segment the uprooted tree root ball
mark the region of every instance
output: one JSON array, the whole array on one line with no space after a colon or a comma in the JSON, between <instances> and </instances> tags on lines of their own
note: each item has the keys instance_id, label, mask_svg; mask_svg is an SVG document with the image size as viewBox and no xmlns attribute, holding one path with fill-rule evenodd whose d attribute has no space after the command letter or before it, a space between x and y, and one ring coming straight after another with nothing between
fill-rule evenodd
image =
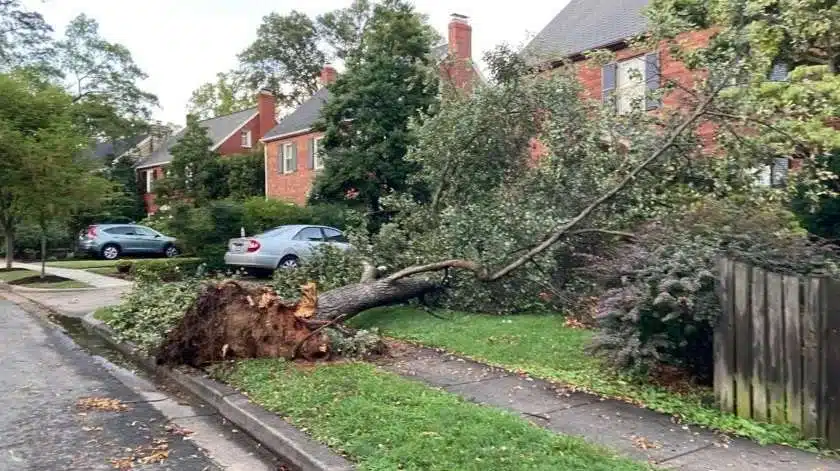
<instances>
[{"instance_id":1,"label":"uprooted tree root ball","mask_svg":"<svg viewBox=\"0 0 840 471\"><path fill-rule=\"evenodd\" d=\"M317 302L314 284L303 287L303 296L299 303L286 303L279 298L274 291L266 287L248 287L233 280L206 286L178 325L168 335L156 356L159 364L176 365L184 364L196 367L223 360L241 358L275 358L316 360L327 358L330 353L328 336L320 329L326 322L309 319L314 316Z\"/></svg>"}]
</instances>

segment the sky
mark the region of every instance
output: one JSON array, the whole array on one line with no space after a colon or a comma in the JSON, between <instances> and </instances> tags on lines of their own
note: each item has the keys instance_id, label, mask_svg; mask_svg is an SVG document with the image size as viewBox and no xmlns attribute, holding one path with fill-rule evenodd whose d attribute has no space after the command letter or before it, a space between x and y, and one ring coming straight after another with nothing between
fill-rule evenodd
<instances>
[{"instance_id":1,"label":"sky","mask_svg":"<svg viewBox=\"0 0 840 471\"><path fill-rule=\"evenodd\" d=\"M349 5L351 0L119 0L23 0L24 5L43 14L47 22L55 28L57 34L62 34L65 24L82 12L99 22L101 35L109 41L122 44L130 50L136 62L149 76L140 86L159 97L161 107L154 112L154 118L163 122L184 123L187 103L192 91L202 84L213 80L216 73L236 67L236 55L252 42L263 16L273 11L283 14L295 9L313 16ZM482 53L501 43L520 46L542 29L569 1L521 0L514 2L471 0L413 0L417 10L427 15L431 24L445 37L450 14L457 13L467 15L473 28L473 57L479 61Z\"/></svg>"}]
</instances>

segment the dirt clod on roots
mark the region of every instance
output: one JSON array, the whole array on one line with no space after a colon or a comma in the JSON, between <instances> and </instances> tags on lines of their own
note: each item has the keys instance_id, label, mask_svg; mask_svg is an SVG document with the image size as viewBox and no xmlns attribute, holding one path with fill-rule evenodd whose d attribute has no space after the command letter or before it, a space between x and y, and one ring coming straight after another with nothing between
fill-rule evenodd
<instances>
[{"instance_id":1,"label":"dirt clod on roots","mask_svg":"<svg viewBox=\"0 0 840 471\"><path fill-rule=\"evenodd\" d=\"M269 287L250 288L234 281L226 281L218 284L207 286L188 310L181 322L168 335L156 356L158 363L170 365L184 364L199 367L222 360L240 358L276 358L316 360L326 358L329 354L329 338L322 332L312 333L318 328L317 321L308 320L314 312L317 300L314 285L304 286L302 300L296 304L284 303Z\"/></svg>"}]
</instances>

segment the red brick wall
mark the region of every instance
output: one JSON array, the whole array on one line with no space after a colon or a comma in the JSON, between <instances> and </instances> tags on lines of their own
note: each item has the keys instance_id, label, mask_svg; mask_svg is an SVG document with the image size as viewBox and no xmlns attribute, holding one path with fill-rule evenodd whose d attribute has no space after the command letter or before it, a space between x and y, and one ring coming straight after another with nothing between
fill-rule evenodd
<instances>
[{"instance_id":1,"label":"red brick wall","mask_svg":"<svg viewBox=\"0 0 840 471\"><path fill-rule=\"evenodd\" d=\"M251 151L259 145L259 140L262 136L260 126L260 117L257 115L246 123L242 128L238 130L230 137L220 145L217 151L220 155L229 155L246 153ZM246 148L241 146L241 130L251 130L251 148Z\"/></svg>"},{"instance_id":2,"label":"red brick wall","mask_svg":"<svg viewBox=\"0 0 840 471\"><path fill-rule=\"evenodd\" d=\"M147 214L153 214L158 210L158 206L155 204L154 181L152 184L152 193L143 193L143 199ZM155 181L164 177L164 171L163 167L159 166L158 167L146 168L138 170L138 173L144 173L148 170L153 170ZM145 192L145 187L140 190ZM142 179L137 180L142 182Z\"/></svg>"},{"instance_id":3,"label":"red brick wall","mask_svg":"<svg viewBox=\"0 0 840 471\"><path fill-rule=\"evenodd\" d=\"M664 85L667 81L674 81L683 87L691 89L697 81L703 78L703 72L689 70L666 49L668 49L664 44L659 47L661 76L660 84ZM602 76L601 67L592 64L587 59L576 63L577 77L586 90L587 96L593 99L602 100ZM706 44L712 32L707 30L705 31L695 31L682 34L676 40L685 47L701 47ZM664 107L687 107L687 92L678 88L662 98ZM715 127L710 123L700 123L698 133L707 148L713 146ZM620 61L644 54L651 51L626 48L616 51L616 59Z\"/></svg>"},{"instance_id":4,"label":"red brick wall","mask_svg":"<svg viewBox=\"0 0 840 471\"><path fill-rule=\"evenodd\" d=\"M301 205L305 204L316 173L314 169L307 169L310 139L322 136L322 132L303 134L289 138L273 141L266 143L266 195L270 198L283 199ZM297 167L294 172L286 174L280 172L279 161L279 156L283 143L295 142L297 146Z\"/></svg>"}]
</instances>

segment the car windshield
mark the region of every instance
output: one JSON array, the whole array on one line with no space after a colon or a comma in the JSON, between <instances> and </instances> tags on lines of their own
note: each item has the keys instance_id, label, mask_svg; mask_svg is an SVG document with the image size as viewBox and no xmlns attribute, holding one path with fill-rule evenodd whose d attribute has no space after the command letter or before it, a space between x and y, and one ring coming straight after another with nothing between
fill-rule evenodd
<instances>
[{"instance_id":1,"label":"car windshield","mask_svg":"<svg viewBox=\"0 0 840 471\"><path fill-rule=\"evenodd\" d=\"M260 234L253 237L257 238L267 238L276 237L290 231L290 226L281 226L276 228L275 228Z\"/></svg>"}]
</instances>

